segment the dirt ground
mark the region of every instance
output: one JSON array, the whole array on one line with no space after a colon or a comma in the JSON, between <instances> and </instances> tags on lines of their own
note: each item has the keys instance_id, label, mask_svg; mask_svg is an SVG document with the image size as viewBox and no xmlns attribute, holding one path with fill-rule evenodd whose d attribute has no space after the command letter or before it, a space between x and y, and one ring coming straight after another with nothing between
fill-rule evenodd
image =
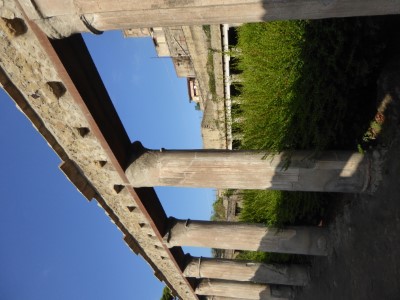
<instances>
[{"instance_id":1,"label":"dirt ground","mask_svg":"<svg viewBox=\"0 0 400 300\"><path fill-rule=\"evenodd\" d=\"M351 195L343 195L337 201L336 217L331 220L329 225L333 239L333 249L328 257L318 257L314 259L310 270L312 283L296 292L295 300L358 300L381 300L400 299L400 117L400 54L396 58L389 60L378 82L378 102L384 101L389 105L381 110L385 116L383 130L376 149L383 153L382 175L383 179L373 194Z\"/></svg>"}]
</instances>

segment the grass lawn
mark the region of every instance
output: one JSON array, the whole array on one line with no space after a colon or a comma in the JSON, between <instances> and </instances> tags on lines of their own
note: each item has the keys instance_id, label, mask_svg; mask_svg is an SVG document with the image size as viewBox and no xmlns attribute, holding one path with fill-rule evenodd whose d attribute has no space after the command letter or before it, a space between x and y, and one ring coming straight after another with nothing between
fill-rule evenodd
<instances>
[{"instance_id":1,"label":"grass lawn","mask_svg":"<svg viewBox=\"0 0 400 300\"><path fill-rule=\"evenodd\" d=\"M262 149L279 152L283 150L310 149L317 151L328 149L355 150L366 147L363 137L376 111L376 82L389 44L390 30L394 17L374 17L372 18L354 18L301 21L282 21L265 23L247 24L238 28L238 45L239 53L236 68L241 71L242 80L236 106L232 110L234 119L242 120L232 127L243 136L241 149ZM269 191L243 191L244 205L240 220L248 222L259 222L276 226L282 226L290 224L317 225L325 213L327 204L335 195L316 193ZM296 256L254 253L242 253L240 258L253 259L276 262L300 261Z\"/></svg>"}]
</instances>

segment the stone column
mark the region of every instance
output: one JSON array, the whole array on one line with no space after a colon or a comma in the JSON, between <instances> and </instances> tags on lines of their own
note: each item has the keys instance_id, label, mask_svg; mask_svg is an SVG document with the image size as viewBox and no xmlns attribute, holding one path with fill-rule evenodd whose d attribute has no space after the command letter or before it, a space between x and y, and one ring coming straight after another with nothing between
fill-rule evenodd
<instances>
[{"instance_id":1,"label":"stone column","mask_svg":"<svg viewBox=\"0 0 400 300\"><path fill-rule=\"evenodd\" d=\"M165 243L168 247L181 246L188 246L212 248L242 250L285 253L315 255L326 255L329 247L328 232L325 228L311 227L290 227L283 229L271 228L261 224L252 224L233 222L224 222L181 220L172 219L168 232L164 238Z\"/></svg>"},{"instance_id":2,"label":"stone column","mask_svg":"<svg viewBox=\"0 0 400 300\"><path fill-rule=\"evenodd\" d=\"M211 24L240 23L293 19L315 19L339 17L395 14L400 12L400 8L397 1L391 0L328 0L324 1L316 0L281 1L265 0L203 0L181 1L150 0L146 1L138 0L121 0L117 2L113 0L98 0L94 1L86 0L41 0L25 1L19 0L29 18L36 21L47 34L53 37L65 37L71 34L84 31L90 31L94 32L119 29Z\"/></svg>"},{"instance_id":3,"label":"stone column","mask_svg":"<svg viewBox=\"0 0 400 300\"><path fill-rule=\"evenodd\" d=\"M205 278L239 281L244 281L271 284L277 284L299 286L305 286L309 281L309 276L307 267L298 265L275 265L246 261L211 258L191 257L186 266L183 273L186 277Z\"/></svg>"},{"instance_id":4,"label":"stone column","mask_svg":"<svg viewBox=\"0 0 400 300\"><path fill-rule=\"evenodd\" d=\"M167 186L188 187L204 187L222 189L267 189L297 191L344 192L356 193L365 191L369 187L371 176L370 172L371 157L359 153L347 152L323 152L318 155L305 151L295 151L290 153L270 154L260 151L199 150L155 151L145 149L143 153L134 158L132 162L126 169L126 174L133 187Z\"/></svg>"},{"instance_id":5,"label":"stone column","mask_svg":"<svg viewBox=\"0 0 400 300\"><path fill-rule=\"evenodd\" d=\"M248 283L229 281L216 280L202 279L199 284L195 291L196 295L212 296L223 297L230 297L235 299L268 300L282 300L289 299L292 294L292 288L285 286L271 286L264 284Z\"/></svg>"}]
</instances>

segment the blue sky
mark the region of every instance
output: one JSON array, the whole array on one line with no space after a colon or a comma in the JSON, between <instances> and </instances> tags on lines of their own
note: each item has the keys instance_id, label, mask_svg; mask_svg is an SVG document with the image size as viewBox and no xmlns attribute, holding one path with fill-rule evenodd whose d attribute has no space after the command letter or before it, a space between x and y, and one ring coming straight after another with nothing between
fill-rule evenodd
<instances>
[{"instance_id":1,"label":"blue sky","mask_svg":"<svg viewBox=\"0 0 400 300\"><path fill-rule=\"evenodd\" d=\"M143 259L132 253L122 240L122 235L95 202L87 202L58 169L59 159L22 113L17 110L13 102L1 90L0 95L0 189L2 213L0 220L0 299L14 300L57 299L159 299L163 285L153 276L153 272ZM108 32L100 36L86 35L85 40L122 121L132 141L139 140L148 148L187 149L202 147L200 129L201 115L188 100L186 80L177 78L170 58L157 58L151 38L124 39L120 32ZM209 219L215 192L209 189L167 188L156 188L157 193L168 215L180 218ZM209 249L184 249L194 255L210 256Z\"/></svg>"}]
</instances>

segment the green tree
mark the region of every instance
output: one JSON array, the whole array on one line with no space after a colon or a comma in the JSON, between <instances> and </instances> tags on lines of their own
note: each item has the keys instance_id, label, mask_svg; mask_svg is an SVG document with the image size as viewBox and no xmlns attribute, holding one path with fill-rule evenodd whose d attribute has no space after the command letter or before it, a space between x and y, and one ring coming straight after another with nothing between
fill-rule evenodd
<instances>
[{"instance_id":1,"label":"green tree","mask_svg":"<svg viewBox=\"0 0 400 300\"><path fill-rule=\"evenodd\" d=\"M161 298L159 299L162 300L174 300L175 298L172 294L171 290L166 286L165 286L163 290L163 293Z\"/></svg>"}]
</instances>

